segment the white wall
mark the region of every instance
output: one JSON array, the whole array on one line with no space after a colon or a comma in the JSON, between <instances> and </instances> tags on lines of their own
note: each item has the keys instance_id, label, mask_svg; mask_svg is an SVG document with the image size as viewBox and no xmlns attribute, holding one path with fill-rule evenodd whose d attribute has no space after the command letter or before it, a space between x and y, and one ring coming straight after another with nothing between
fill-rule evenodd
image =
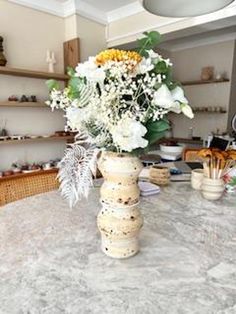
<instances>
[{"instance_id":1,"label":"white wall","mask_svg":"<svg viewBox=\"0 0 236 314\"><path fill-rule=\"evenodd\" d=\"M81 62L84 62L88 57L89 56L93 56L95 55L102 50L106 48L106 30L105 26L96 22L87 19L79 15L77 15L77 35L80 39L80 52Z\"/></svg>"},{"instance_id":2,"label":"white wall","mask_svg":"<svg viewBox=\"0 0 236 314\"><path fill-rule=\"evenodd\" d=\"M55 52L57 63L55 68L56 72L62 73L64 69L63 62L63 42L76 37L81 37L80 43L81 47L81 59L84 60L90 55L95 54L106 46L105 39L105 27L100 24L75 15L65 19L49 14L12 3L5 0L0 0L0 35L4 37L4 43L5 55L8 61L7 66L26 69L47 71L46 54L47 48ZM7 122L6 126L10 134L29 134L36 135L51 134L58 130L64 130L64 119L62 111L56 111L52 114L49 108L12 108L0 107L0 129ZM0 171L9 168L12 162L19 161L37 162L62 157L65 147L65 143L59 142L45 142L22 144L0 145ZM41 101L48 99L48 91L44 80L33 79L0 75L0 101L5 100L12 94L19 96L23 94L30 95L37 95L38 100Z\"/></svg>"},{"instance_id":3,"label":"white wall","mask_svg":"<svg viewBox=\"0 0 236 314\"><path fill-rule=\"evenodd\" d=\"M171 53L171 59L174 65L174 77L180 81L196 80L200 78L201 72L201 68L205 66L214 66L216 72L226 72L229 79L231 79L234 47L234 40L226 42L198 47L177 51ZM184 138L188 135L188 131L190 127L194 127L194 136L199 136L204 137L210 132L219 129L221 133L227 130L227 124L228 114L202 113L196 113L193 120L186 118L182 115L171 115L171 119L174 124L174 136ZM186 86L183 87L192 107L209 106L220 106L224 107L228 110L230 94L230 81L229 83Z\"/></svg>"}]
</instances>

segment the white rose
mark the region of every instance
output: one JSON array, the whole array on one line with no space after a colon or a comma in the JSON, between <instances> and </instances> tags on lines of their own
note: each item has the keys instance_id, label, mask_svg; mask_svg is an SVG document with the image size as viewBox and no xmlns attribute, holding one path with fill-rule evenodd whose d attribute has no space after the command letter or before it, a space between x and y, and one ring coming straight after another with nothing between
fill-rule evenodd
<instances>
[{"instance_id":1,"label":"white rose","mask_svg":"<svg viewBox=\"0 0 236 314\"><path fill-rule=\"evenodd\" d=\"M184 91L183 90L181 87L178 86L174 89L173 89L171 93L174 100L175 101L180 102L178 103L188 104L188 100L187 99L184 95Z\"/></svg>"},{"instance_id":2,"label":"white rose","mask_svg":"<svg viewBox=\"0 0 236 314\"><path fill-rule=\"evenodd\" d=\"M154 94L153 103L158 106L165 109L178 113L180 113L181 112L181 108L179 103L175 101L172 95L172 94L168 88L164 83Z\"/></svg>"},{"instance_id":3,"label":"white rose","mask_svg":"<svg viewBox=\"0 0 236 314\"><path fill-rule=\"evenodd\" d=\"M154 68L154 64L152 64L152 60L151 58L147 58L143 57L141 62L137 65L136 70L137 74L144 74L150 71Z\"/></svg>"},{"instance_id":4,"label":"white rose","mask_svg":"<svg viewBox=\"0 0 236 314\"><path fill-rule=\"evenodd\" d=\"M78 108L70 107L66 109L66 116L68 124L72 129L73 130L79 130L81 127L82 118L83 116L82 109Z\"/></svg>"},{"instance_id":5,"label":"white rose","mask_svg":"<svg viewBox=\"0 0 236 314\"><path fill-rule=\"evenodd\" d=\"M105 74L104 69L98 67L95 61L97 59L94 57L89 57L89 60L83 63L79 63L75 70L76 70L76 76L82 77L86 77L88 81L92 81L96 82L103 83L104 80L106 75Z\"/></svg>"},{"instance_id":6,"label":"white rose","mask_svg":"<svg viewBox=\"0 0 236 314\"><path fill-rule=\"evenodd\" d=\"M147 133L147 131L146 127L141 124L140 122L129 118L125 118L120 120L117 125L112 128L111 133L113 140L114 144L124 151L130 152L135 149L138 148L143 148L147 146L148 145L148 141L142 137Z\"/></svg>"}]
</instances>

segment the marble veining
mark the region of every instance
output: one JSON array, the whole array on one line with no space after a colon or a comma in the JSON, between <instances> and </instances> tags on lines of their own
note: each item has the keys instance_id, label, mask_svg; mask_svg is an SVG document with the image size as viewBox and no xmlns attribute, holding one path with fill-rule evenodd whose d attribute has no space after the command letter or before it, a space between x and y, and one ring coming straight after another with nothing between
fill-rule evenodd
<instances>
[{"instance_id":1,"label":"marble veining","mask_svg":"<svg viewBox=\"0 0 236 314\"><path fill-rule=\"evenodd\" d=\"M140 208L144 218L144 225L140 235L141 252L130 259L120 260L112 259L104 255L100 248L100 237L96 225L96 216L100 209L98 186L92 191L87 201L81 201L76 208L70 210L66 202L62 200L58 192L52 192L19 201L0 208L0 314L123 314L183 314L187 313L212 314L236 314L236 195L226 195L220 201L212 202L203 199L198 191L193 191L188 183L173 183L169 186L162 189L161 194L141 199Z\"/></svg>"}]
</instances>

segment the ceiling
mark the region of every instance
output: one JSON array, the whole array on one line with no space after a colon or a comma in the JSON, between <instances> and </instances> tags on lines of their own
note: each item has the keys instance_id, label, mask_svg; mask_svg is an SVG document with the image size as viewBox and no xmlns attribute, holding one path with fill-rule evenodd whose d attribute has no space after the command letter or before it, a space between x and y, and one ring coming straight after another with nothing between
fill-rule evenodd
<instances>
[{"instance_id":1,"label":"ceiling","mask_svg":"<svg viewBox=\"0 0 236 314\"><path fill-rule=\"evenodd\" d=\"M110 11L111 11L115 10L132 3L137 2L137 0L82 0L85 2L95 7L96 8L101 10L107 13ZM61 1L65 1L63 0L58 0Z\"/></svg>"},{"instance_id":2,"label":"ceiling","mask_svg":"<svg viewBox=\"0 0 236 314\"><path fill-rule=\"evenodd\" d=\"M44 11L57 16L66 17L76 13L96 21L102 24L106 25L111 22L140 12L144 10L139 0L39 0L6 0L24 6L30 7L34 9Z\"/></svg>"}]
</instances>

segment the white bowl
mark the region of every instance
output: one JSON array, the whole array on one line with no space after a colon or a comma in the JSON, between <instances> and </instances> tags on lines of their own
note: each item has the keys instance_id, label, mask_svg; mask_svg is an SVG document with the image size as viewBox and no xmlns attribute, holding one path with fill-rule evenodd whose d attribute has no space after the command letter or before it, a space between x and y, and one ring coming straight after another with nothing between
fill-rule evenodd
<instances>
[{"instance_id":1,"label":"white bowl","mask_svg":"<svg viewBox=\"0 0 236 314\"><path fill-rule=\"evenodd\" d=\"M162 152L169 153L177 153L181 154L183 151L185 147L185 145L180 144L177 146L169 146L160 144L160 149Z\"/></svg>"}]
</instances>

